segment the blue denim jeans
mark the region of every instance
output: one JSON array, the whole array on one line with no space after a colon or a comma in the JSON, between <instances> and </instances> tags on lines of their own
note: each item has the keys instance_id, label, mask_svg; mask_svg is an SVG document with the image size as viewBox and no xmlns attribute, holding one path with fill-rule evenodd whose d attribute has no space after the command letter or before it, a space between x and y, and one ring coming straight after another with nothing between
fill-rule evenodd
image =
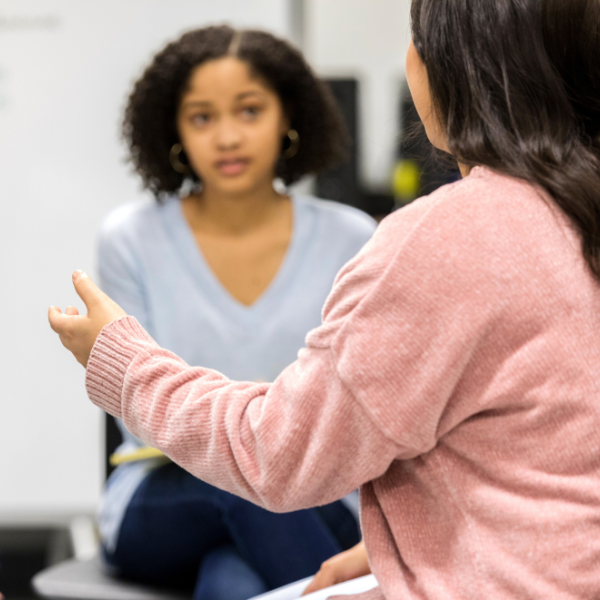
<instances>
[{"instance_id":1,"label":"blue denim jeans","mask_svg":"<svg viewBox=\"0 0 600 600\"><path fill-rule=\"evenodd\" d=\"M328 558L358 543L360 535L357 523L351 512L339 501L322 507L283 514L275 514L199 480L173 463L154 470L142 483L131 500L123 521L114 553L104 552L105 560L127 578L155 585L194 588L194 600L243 600L314 574Z\"/></svg>"}]
</instances>

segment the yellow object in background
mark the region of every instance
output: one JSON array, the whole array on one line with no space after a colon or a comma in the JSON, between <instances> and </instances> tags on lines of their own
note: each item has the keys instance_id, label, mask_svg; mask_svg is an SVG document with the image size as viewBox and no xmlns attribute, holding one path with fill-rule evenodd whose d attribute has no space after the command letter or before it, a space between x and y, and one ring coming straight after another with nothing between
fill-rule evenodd
<instances>
[{"instance_id":1,"label":"yellow object in background","mask_svg":"<svg viewBox=\"0 0 600 600\"><path fill-rule=\"evenodd\" d=\"M397 162L394 170L393 179L393 192L397 203L402 205L407 204L416 199L419 194L421 179L421 171L417 162L409 159L402 159Z\"/></svg>"},{"instance_id":2,"label":"yellow object in background","mask_svg":"<svg viewBox=\"0 0 600 600\"><path fill-rule=\"evenodd\" d=\"M133 462L153 458L162 458L166 461L171 460L158 449L147 446L146 447L142 447L135 451L123 453L113 453L110 457L109 461L112 466L117 466L124 463Z\"/></svg>"}]
</instances>

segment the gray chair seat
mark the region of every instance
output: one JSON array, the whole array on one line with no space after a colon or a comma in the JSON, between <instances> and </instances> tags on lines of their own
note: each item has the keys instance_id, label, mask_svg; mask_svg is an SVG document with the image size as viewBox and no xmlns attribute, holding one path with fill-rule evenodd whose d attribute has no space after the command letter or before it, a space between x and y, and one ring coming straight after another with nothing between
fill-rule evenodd
<instances>
[{"instance_id":1,"label":"gray chair seat","mask_svg":"<svg viewBox=\"0 0 600 600\"><path fill-rule=\"evenodd\" d=\"M48 568L36 575L32 581L33 588L40 597L56 600L191 600L189 595L160 590L127 582L113 577L105 573L99 558L84 561L70 560Z\"/></svg>"}]
</instances>

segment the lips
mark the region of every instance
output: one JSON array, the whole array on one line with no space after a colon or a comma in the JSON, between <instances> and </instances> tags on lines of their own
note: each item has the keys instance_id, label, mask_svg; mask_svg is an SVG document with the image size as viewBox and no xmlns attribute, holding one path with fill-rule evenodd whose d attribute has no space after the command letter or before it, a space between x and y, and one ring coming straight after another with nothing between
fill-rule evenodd
<instances>
[{"instance_id":1,"label":"lips","mask_svg":"<svg viewBox=\"0 0 600 600\"><path fill-rule=\"evenodd\" d=\"M249 159L243 158L234 158L230 159L226 159L218 161L215 164L216 168L222 175L230 177L238 175L245 171L249 164Z\"/></svg>"}]
</instances>

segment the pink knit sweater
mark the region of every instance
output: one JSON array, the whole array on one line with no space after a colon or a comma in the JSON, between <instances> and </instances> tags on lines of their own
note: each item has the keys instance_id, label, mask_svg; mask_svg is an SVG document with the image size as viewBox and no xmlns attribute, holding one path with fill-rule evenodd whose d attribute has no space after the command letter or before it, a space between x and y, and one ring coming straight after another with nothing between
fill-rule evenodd
<instances>
[{"instance_id":1,"label":"pink knit sweater","mask_svg":"<svg viewBox=\"0 0 600 600\"><path fill-rule=\"evenodd\" d=\"M95 344L87 371L87 390L93 402L114 416L122 416L128 428L196 476L274 511L290 511L330 502L361 486L362 527L372 569L381 586L359 598L397 600L600 599L600 288L583 261L578 237L565 218L540 191L524 183L477 167L466 180L445 188L388 217L362 252L341 271L323 312L323 325L309 334L297 360L273 383L233 382L213 370L190 366L156 345L133 318L125 317L106 327Z\"/></svg>"}]
</instances>

